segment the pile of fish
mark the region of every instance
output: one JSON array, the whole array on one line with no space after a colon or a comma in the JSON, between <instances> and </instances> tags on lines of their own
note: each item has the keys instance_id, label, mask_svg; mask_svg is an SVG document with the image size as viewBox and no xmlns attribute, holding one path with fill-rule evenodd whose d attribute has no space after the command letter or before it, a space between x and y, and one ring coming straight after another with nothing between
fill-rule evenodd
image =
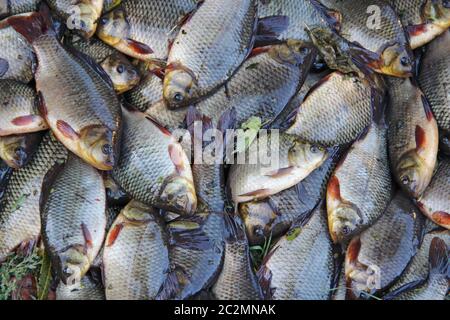
<instances>
[{"instance_id":1,"label":"pile of fish","mask_svg":"<svg viewBox=\"0 0 450 320\"><path fill-rule=\"evenodd\" d=\"M0 264L28 244L43 248L51 263L50 297L61 299L353 299L448 300L449 283L450 213L450 6L449 0L192 0L6 0L0 2L0 258ZM276 166L251 159L263 146L276 151ZM212 152L219 161L207 162L192 159ZM197 150L188 149L181 128ZM211 140L208 128L220 133ZM239 134L246 136L245 144L239 144Z\"/></svg>"}]
</instances>

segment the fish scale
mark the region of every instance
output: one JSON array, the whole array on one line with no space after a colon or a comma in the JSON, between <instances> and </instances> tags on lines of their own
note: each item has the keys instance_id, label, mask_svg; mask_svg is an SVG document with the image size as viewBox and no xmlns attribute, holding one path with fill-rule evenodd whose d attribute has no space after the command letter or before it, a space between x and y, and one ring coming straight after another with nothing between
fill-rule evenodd
<instances>
[{"instance_id":1,"label":"fish scale","mask_svg":"<svg viewBox=\"0 0 450 320\"><path fill-rule=\"evenodd\" d=\"M327 230L326 211L321 205L313 212L309 221L303 225L294 225L291 230L276 243L269 253L266 260L259 271L261 285L268 292L272 291L271 298L277 300L328 300L331 295L331 289L334 270L334 256L332 243ZM267 284L263 283L268 280ZM263 276L265 280L261 280Z\"/></svg>"},{"instance_id":2,"label":"fish scale","mask_svg":"<svg viewBox=\"0 0 450 320\"><path fill-rule=\"evenodd\" d=\"M12 15L20 14L28 12L36 11L38 4L42 1L40 0L2 0L0 3L0 18L1 18Z\"/></svg>"},{"instance_id":3,"label":"fish scale","mask_svg":"<svg viewBox=\"0 0 450 320\"><path fill-rule=\"evenodd\" d=\"M32 48L25 39L25 38L8 25L7 19L0 21L0 42L2 45L2 49L0 53L0 79L11 79L20 81L26 83L30 82L33 78L32 66L36 61ZM7 61L7 67L6 72L2 66L2 61Z\"/></svg>"},{"instance_id":4,"label":"fish scale","mask_svg":"<svg viewBox=\"0 0 450 320\"><path fill-rule=\"evenodd\" d=\"M45 175L57 164L62 164L67 160L68 152L51 134L47 134L44 138L31 162L23 169L15 171L12 176L5 191L5 195L0 212L0 259L4 258L8 253L22 242L36 237L40 234L41 226L41 221L39 211L39 202L42 191L41 190Z\"/></svg>"}]
</instances>

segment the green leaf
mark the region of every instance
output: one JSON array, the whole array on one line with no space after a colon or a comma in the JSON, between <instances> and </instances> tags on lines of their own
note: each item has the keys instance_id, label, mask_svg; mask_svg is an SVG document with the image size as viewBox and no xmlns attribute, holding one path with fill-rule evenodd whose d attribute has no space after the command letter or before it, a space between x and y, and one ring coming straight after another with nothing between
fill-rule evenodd
<instances>
[{"instance_id":1,"label":"green leaf","mask_svg":"<svg viewBox=\"0 0 450 320\"><path fill-rule=\"evenodd\" d=\"M244 152L252 143L256 138L260 129L263 125L261 118L253 116L251 117L245 122L240 126L242 130L238 131L238 141L244 141L244 144L238 144L236 148L235 153Z\"/></svg>"},{"instance_id":2,"label":"green leaf","mask_svg":"<svg viewBox=\"0 0 450 320\"><path fill-rule=\"evenodd\" d=\"M293 241L301 232L301 228L299 227L297 228L295 228L289 231L289 232L286 236L286 240L289 241Z\"/></svg>"},{"instance_id":3,"label":"green leaf","mask_svg":"<svg viewBox=\"0 0 450 320\"><path fill-rule=\"evenodd\" d=\"M252 70L257 68L259 64L260 63L253 63L246 67L246 70Z\"/></svg>"},{"instance_id":4,"label":"green leaf","mask_svg":"<svg viewBox=\"0 0 450 320\"><path fill-rule=\"evenodd\" d=\"M51 262L50 257L46 251L45 250L42 263L40 271L40 274L37 287L38 300L46 300L48 296L51 280L52 279L51 272Z\"/></svg>"},{"instance_id":5,"label":"green leaf","mask_svg":"<svg viewBox=\"0 0 450 320\"><path fill-rule=\"evenodd\" d=\"M12 207L12 209L11 211L13 212L19 209L21 209L20 208L28 197L31 195L29 194L22 194L15 202Z\"/></svg>"}]
</instances>

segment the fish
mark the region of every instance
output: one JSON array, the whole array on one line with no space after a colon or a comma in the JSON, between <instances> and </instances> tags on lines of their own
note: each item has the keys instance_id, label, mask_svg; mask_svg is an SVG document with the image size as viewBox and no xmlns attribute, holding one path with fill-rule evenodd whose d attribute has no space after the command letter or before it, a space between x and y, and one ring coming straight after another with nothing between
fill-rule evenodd
<instances>
[{"instance_id":1,"label":"fish","mask_svg":"<svg viewBox=\"0 0 450 320\"><path fill-rule=\"evenodd\" d=\"M445 0L432 1L434 0L390 0L390 4L396 11L401 19L402 23L409 35L410 44L412 49L416 49L430 42L447 30L450 26L450 4Z\"/></svg>"},{"instance_id":2,"label":"fish","mask_svg":"<svg viewBox=\"0 0 450 320\"><path fill-rule=\"evenodd\" d=\"M328 181L337 164L342 152L337 149L331 151L328 159L301 182L293 187L271 196L264 200L248 202L240 204L238 209L246 228L247 237L250 245L263 245L265 240L271 238L275 239L285 234L289 229L294 221L301 219L303 217L307 218L311 212L320 202L324 198Z\"/></svg>"},{"instance_id":3,"label":"fish","mask_svg":"<svg viewBox=\"0 0 450 320\"><path fill-rule=\"evenodd\" d=\"M169 260L168 239L162 223L159 219L154 209L137 201L133 200L121 211L106 237L103 255L103 264L106 300L152 300L156 298L165 282L170 264Z\"/></svg>"},{"instance_id":4,"label":"fish","mask_svg":"<svg viewBox=\"0 0 450 320\"><path fill-rule=\"evenodd\" d=\"M316 53L311 44L299 41L290 40L286 43L255 49L254 55L247 59L228 83L210 96L194 105L196 109L216 123L224 112L234 109L236 113L236 127L240 126L251 117L258 117L262 124L269 124L274 120L300 88L314 59ZM158 121L169 130L173 130L183 126L185 116L188 108L168 109L166 104L156 104L147 109L146 113Z\"/></svg>"},{"instance_id":5,"label":"fish","mask_svg":"<svg viewBox=\"0 0 450 320\"><path fill-rule=\"evenodd\" d=\"M101 41L95 38L93 38L86 40L78 36L74 35L71 37L65 37L64 43L73 47L78 51L91 57L96 63L100 65L109 77L117 94L122 94L136 86L140 80L140 75L137 67L132 64L127 57L119 53Z\"/></svg>"},{"instance_id":6,"label":"fish","mask_svg":"<svg viewBox=\"0 0 450 320\"><path fill-rule=\"evenodd\" d=\"M35 155L25 168L14 171L6 187L2 205L0 209L0 260L4 259L8 253L25 241L33 240L39 236L41 229L40 209L39 205L44 183L48 173L51 173L57 167L64 164L68 156L68 152L58 140L52 135L47 132L38 148Z\"/></svg>"},{"instance_id":7,"label":"fish","mask_svg":"<svg viewBox=\"0 0 450 320\"><path fill-rule=\"evenodd\" d=\"M31 46L22 35L14 30L8 23L9 18L0 21L0 42L2 45L2 49L0 53L0 79L5 79L21 81L21 82L26 83L30 82L33 78L33 69L36 64L36 58ZM31 13L19 15L20 16L29 16Z\"/></svg>"},{"instance_id":8,"label":"fish","mask_svg":"<svg viewBox=\"0 0 450 320\"><path fill-rule=\"evenodd\" d=\"M450 173L450 162L446 159L442 159L438 166L436 171L428 187L422 195L416 202L418 207L426 217L435 223L447 229L450 229L450 208L449 203L450 195L448 191L447 185L449 181Z\"/></svg>"},{"instance_id":9,"label":"fish","mask_svg":"<svg viewBox=\"0 0 450 320\"><path fill-rule=\"evenodd\" d=\"M346 298L351 300L361 298L366 299L373 296L377 296L391 285L400 277L417 251L423 236L422 231L424 223L422 216L407 197L399 191L394 197L383 214L372 226L353 238L347 248L345 260L345 270L347 291Z\"/></svg>"},{"instance_id":10,"label":"fish","mask_svg":"<svg viewBox=\"0 0 450 320\"><path fill-rule=\"evenodd\" d=\"M56 292L56 300L105 300L105 296L104 289L101 284L96 282L92 280L90 276L86 276L81 279L81 281L73 285L65 285L64 283L60 282L57 287Z\"/></svg>"},{"instance_id":11,"label":"fish","mask_svg":"<svg viewBox=\"0 0 450 320\"><path fill-rule=\"evenodd\" d=\"M78 283L89 269L91 265L101 248L105 237L106 219L106 194L103 179L100 173L95 169L76 156L71 155L63 167L53 173L45 182L46 186L41 199L42 235L43 241L52 261L53 267L61 281L66 285Z\"/></svg>"},{"instance_id":12,"label":"fish","mask_svg":"<svg viewBox=\"0 0 450 320\"><path fill-rule=\"evenodd\" d=\"M377 94L368 81L353 76L345 75L339 72L333 72L324 78L311 89L303 101L297 109L296 114L292 114L293 121L289 121L290 125L286 132L288 134L295 135L308 142L325 146L333 146L342 145L354 141L357 137L370 123L372 117L373 99Z\"/></svg>"},{"instance_id":13,"label":"fish","mask_svg":"<svg viewBox=\"0 0 450 320\"><path fill-rule=\"evenodd\" d=\"M268 254L258 272L259 281L267 298L275 300L328 300L331 296L335 269L334 252L333 245L327 230L326 209L320 204L311 214L310 218L302 222L295 222L287 234L280 238Z\"/></svg>"},{"instance_id":14,"label":"fish","mask_svg":"<svg viewBox=\"0 0 450 320\"><path fill-rule=\"evenodd\" d=\"M19 169L25 167L33 157L43 137L43 133L38 132L36 133L30 133L19 135L15 135L0 137L0 158L10 167L15 169Z\"/></svg>"},{"instance_id":15,"label":"fish","mask_svg":"<svg viewBox=\"0 0 450 320\"><path fill-rule=\"evenodd\" d=\"M433 231L425 235L417 253L413 258L408 266L401 276L388 291L387 295L383 295L383 299L395 299L398 295L403 296L404 293L412 289L425 282L429 278L430 270L429 255L432 241L437 238L443 240L445 244L450 245L450 231L446 230L442 231Z\"/></svg>"},{"instance_id":16,"label":"fish","mask_svg":"<svg viewBox=\"0 0 450 320\"><path fill-rule=\"evenodd\" d=\"M408 79L388 78L388 90L390 97L390 105L388 115L388 140L390 165L393 171L393 175L399 186L409 195L414 198L418 198L426 189L430 182L436 165L439 143L439 135L437 123L431 110L430 105L421 90Z\"/></svg>"},{"instance_id":17,"label":"fish","mask_svg":"<svg viewBox=\"0 0 450 320\"><path fill-rule=\"evenodd\" d=\"M46 2L59 18L65 22L69 30L77 31L86 38L90 38L94 35L97 28L98 22L102 12L104 0L47 0Z\"/></svg>"},{"instance_id":18,"label":"fish","mask_svg":"<svg viewBox=\"0 0 450 320\"><path fill-rule=\"evenodd\" d=\"M341 243L346 242L372 225L383 214L393 195L393 182L391 176L388 158L387 135L387 128L384 118L384 110L378 110L377 118L371 124L366 131L362 133L337 166L328 183L326 197L329 233L334 243Z\"/></svg>"},{"instance_id":19,"label":"fish","mask_svg":"<svg viewBox=\"0 0 450 320\"><path fill-rule=\"evenodd\" d=\"M110 172L106 172L103 177L106 190L107 203L110 205L115 206L124 206L132 200L130 198L127 194L114 180Z\"/></svg>"},{"instance_id":20,"label":"fish","mask_svg":"<svg viewBox=\"0 0 450 320\"><path fill-rule=\"evenodd\" d=\"M2 0L0 3L0 19L14 15L21 14L29 12L36 11L41 0Z\"/></svg>"},{"instance_id":21,"label":"fish","mask_svg":"<svg viewBox=\"0 0 450 320\"><path fill-rule=\"evenodd\" d=\"M429 252L429 274L426 281L410 290L402 293L395 297L394 300L444 300L448 297L449 283L448 267L449 265L449 246L445 241L437 237L431 241ZM401 288L400 287L399 291L405 288ZM408 284L404 287L409 287Z\"/></svg>"},{"instance_id":22,"label":"fish","mask_svg":"<svg viewBox=\"0 0 450 320\"><path fill-rule=\"evenodd\" d=\"M188 157L175 137L157 123L140 112L123 108L123 129L121 157L117 165L112 172L112 177L132 198L152 206L186 215L194 213L197 206L197 198L191 169Z\"/></svg>"},{"instance_id":23,"label":"fish","mask_svg":"<svg viewBox=\"0 0 450 320\"><path fill-rule=\"evenodd\" d=\"M102 69L91 61L87 62L86 57L69 51L59 42L51 28L51 21L47 6L41 6L40 12L34 13L27 17L9 17L10 24L32 44L40 63L35 73L36 87L39 98L39 109L54 134L68 149L99 170L111 170L117 161L121 128L120 102L110 84L108 76L102 73Z\"/></svg>"},{"instance_id":24,"label":"fish","mask_svg":"<svg viewBox=\"0 0 450 320\"><path fill-rule=\"evenodd\" d=\"M317 168L329 157L329 153L326 149L319 145L307 143L297 137L275 131L270 131L265 133L261 130L259 138L255 139L248 149L240 152L236 163L231 166L228 177L228 186L233 203L236 205L240 203L263 199L278 193L295 185L304 179L313 171ZM270 158L268 152L270 150L277 150L277 155L270 151Z\"/></svg>"},{"instance_id":25,"label":"fish","mask_svg":"<svg viewBox=\"0 0 450 320\"><path fill-rule=\"evenodd\" d=\"M431 108L441 131L440 138L440 146L442 151L447 154L450 154L450 119L449 115L450 109L450 91L448 85L450 82L450 78L447 71L450 66L450 56L447 54L450 50L450 30L448 30L428 45L422 60L422 64L420 68L418 80L421 87L431 106Z\"/></svg>"},{"instance_id":26,"label":"fish","mask_svg":"<svg viewBox=\"0 0 450 320\"><path fill-rule=\"evenodd\" d=\"M159 297L160 299L165 300L169 299L182 300L192 298L202 291L211 287L216 279L222 267L225 247L224 232L225 228L224 213L217 213L199 208L193 217L181 217L170 222L167 227L170 231L172 239L176 239L171 246L169 253L171 265L171 272L168 278L173 280L167 282L172 284L166 286Z\"/></svg>"},{"instance_id":27,"label":"fish","mask_svg":"<svg viewBox=\"0 0 450 320\"><path fill-rule=\"evenodd\" d=\"M258 16L262 18L279 15L287 16L289 20L289 24L286 30L281 33L278 38L279 40L284 41L291 39L306 41L311 41L307 30L308 28L317 27L327 28L329 27L328 23L339 23L334 18L328 22L329 16L325 15L319 10L318 11L316 1L280 0L261 0L258 9ZM331 15L334 13L330 12L328 13Z\"/></svg>"},{"instance_id":28,"label":"fish","mask_svg":"<svg viewBox=\"0 0 450 320\"><path fill-rule=\"evenodd\" d=\"M1 107L0 136L4 136L29 133L40 131L48 129L48 125L44 119L39 113L36 107L37 98L36 93L31 86L22 83L14 80L0 80L0 95Z\"/></svg>"},{"instance_id":29,"label":"fish","mask_svg":"<svg viewBox=\"0 0 450 320\"><path fill-rule=\"evenodd\" d=\"M0 160L0 204L3 200L3 198L5 194L5 190L8 184L8 183L13 171L13 169L6 164L3 160Z\"/></svg>"},{"instance_id":30,"label":"fish","mask_svg":"<svg viewBox=\"0 0 450 320\"><path fill-rule=\"evenodd\" d=\"M176 108L189 105L210 93L224 84L237 70L248 56L254 44L256 31L258 23L257 16L257 2L253 0L205 0L192 16L183 25L180 31L174 40L169 53L165 75L163 92L164 98L170 108Z\"/></svg>"},{"instance_id":31,"label":"fish","mask_svg":"<svg viewBox=\"0 0 450 320\"><path fill-rule=\"evenodd\" d=\"M197 6L198 0L173 0L169 3L164 0L154 0L150 2L145 0L134 0L132 1L122 1L119 6L115 7L112 11L108 12L100 18L97 36L106 43L121 52L134 58L146 61L156 61L160 63L167 59L172 41L182 22Z\"/></svg>"},{"instance_id":32,"label":"fish","mask_svg":"<svg viewBox=\"0 0 450 320\"><path fill-rule=\"evenodd\" d=\"M258 280L253 270L250 254L249 244L246 238L244 226L239 216L229 217L225 217L226 224L225 249L223 267L215 283L212 287L211 291L217 300L261 300L263 297L262 291L259 285Z\"/></svg>"},{"instance_id":33,"label":"fish","mask_svg":"<svg viewBox=\"0 0 450 320\"><path fill-rule=\"evenodd\" d=\"M330 26L334 28L340 35L350 43L358 46L364 49L360 53L366 60L366 66L381 74L407 78L411 76L414 68L414 60L407 36L396 12L388 3L383 0L360 1L356 2L349 0L338 1L332 0L321 0L320 2L326 10L321 9L323 13L328 15L332 19L337 17L338 23ZM327 14L331 9L332 15Z\"/></svg>"},{"instance_id":34,"label":"fish","mask_svg":"<svg viewBox=\"0 0 450 320\"><path fill-rule=\"evenodd\" d=\"M162 92L163 84L161 77L151 70L146 70L146 72L139 84L129 91L124 94L125 101L140 111L145 112L154 106L154 108L158 112L148 112L147 114L166 127L169 122L170 125L172 121L166 122L165 117L169 117L169 120L175 112L168 110L166 105L163 100L163 96ZM176 124L171 127L178 127L179 124L183 122L186 114L186 112L182 112L180 117L178 117L173 122ZM159 104L158 108L154 105Z\"/></svg>"}]
</instances>

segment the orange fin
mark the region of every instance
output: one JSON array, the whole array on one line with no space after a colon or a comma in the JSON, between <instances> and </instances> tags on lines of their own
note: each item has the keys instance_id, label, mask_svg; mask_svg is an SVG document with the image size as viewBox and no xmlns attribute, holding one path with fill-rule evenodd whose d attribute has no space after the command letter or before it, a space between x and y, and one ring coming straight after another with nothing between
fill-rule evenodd
<instances>
[{"instance_id":1,"label":"orange fin","mask_svg":"<svg viewBox=\"0 0 450 320\"><path fill-rule=\"evenodd\" d=\"M433 221L440 225L445 226L450 226L450 214L446 212L442 211L437 211L432 214L432 217Z\"/></svg>"},{"instance_id":2,"label":"orange fin","mask_svg":"<svg viewBox=\"0 0 450 320\"><path fill-rule=\"evenodd\" d=\"M430 121L434 119L434 116L430 105L428 100L426 98L424 94L421 94L421 97L425 113L428 121Z\"/></svg>"},{"instance_id":3,"label":"orange fin","mask_svg":"<svg viewBox=\"0 0 450 320\"><path fill-rule=\"evenodd\" d=\"M346 258L349 263L353 264L357 262L357 261L361 246L361 242L359 237L355 237L357 238L352 239L347 249Z\"/></svg>"},{"instance_id":4,"label":"orange fin","mask_svg":"<svg viewBox=\"0 0 450 320\"><path fill-rule=\"evenodd\" d=\"M418 125L417 124L415 132L416 148L416 152L420 154L420 153L426 149L426 143L427 143L426 139L426 135L424 129Z\"/></svg>"},{"instance_id":5,"label":"orange fin","mask_svg":"<svg viewBox=\"0 0 450 320\"><path fill-rule=\"evenodd\" d=\"M295 169L292 165L291 167L281 168L267 173L264 175L272 178L276 178L290 174Z\"/></svg>"},{"instance_id":6,"label":"orange fin","mask_svg":"<svg viewBox=\"0 0 450 320\"><path fill-rule=\"evenodd\" d=\"M328 184L327 191L329 197L330 197L334 200L342 200L341 198L340 189L340 185L339 180L336 176L332 176Z\"/></svg>"},{"instance_id":7,"label":"orange fin","mask_svg":"<svg viewBox=\"0 0 450 320\"><path fill-rule=\"evenodd\" d=\"M61 120L57 120L56 125L58 130L67 138L73 140L75 140L79 138L79 134L68 124L65 121Z\"/></svg>"},{"instance_id":8,"label":"orange fin","mask_svg":"<svg viewBox=\"0 0 450 320\"><path fill-rule=\"evenodd\" d=\"M259 190L251 191L251 192L239 195L239 197L253 197L260 198L269 196L271 194L270 189L257 189Z\"/></svg>"},{"instance_id":9,"label":"orange fin","mask_svg":"<svg viewBox=\"0 0 450 320\"><path fill-rule=\"evenodd\" d=\"M110 232L106 241L106 246L112 246L118 237L120 233L124 226L123 223L118 223L120 224L116 224L114 227Z\"/></svg>"},{"instance_id":10,"label":"orange fin","mask_svg":"<svg viewBox=\"0 0 450 320\"><path fill-rule=\"evenodd\" d=\"M425 22L424 24L414 25L407 26L406 29L411 38L412 37L418 36L426 32L427 30L427 25Z\"/></svg>"},{"instance_id":11,"label":"orange fin","mask_svg":"<svg viewBox=\"0 0 450 320\"><path fill-rule=\"evenodd\" d=\"M93 241L92 236L89 230L86 225L87 224L82 223L81 226L84 238L85 238L85 242L87 247L92 248L93 246Z\"/></svg>"},{"instance_id":12,"label":"orange fin","mask_svg":"<svg viewBox=\"0 0 450 320\"><path fill-rule=\"evenodd\" d=\"M164 134L168 136L171 136L171 132L166 128L160 124L155 120L149 116L147 114L146 118L150 121Z\"/></svg>"},{"instance_id":13,"label":"orange fin","mask_svg":"<svg viewBox=\"0 0 450 320\"><path fill-rule=\"evenodd\" d=\"M254 57L261 54L265 53L269 51L271 47L269 46L263 46L265 47L261 47L253 48L249 55L247 59Z\"/></svg>"},{"instance_id":14,"label":"orange fin","mask_svg":"<svg viewBox=\"0 0 450 320\"><path fill-rule=\"evenodd\" d=\"M154 52L148 45L131 39L127 39L125 40L129 48L131 48L135 53L143 55L155 53Z\"/></svg>"},{"instance_id":15,"label":"orange fin","mask_svg":"<svg viewBox=\"0 0 450 320\"><path fill-rule=\"evenodd\" d=\"M28 116L23 116L17 117L10 122L16 126L27 126L31 124L36 121L40 121L41 117L36 115L26 115Z\"/></svg>"},{"instance_id":16,"label":"orange fin","mask_svg":"<svg viewBox=\"0 0 450 320\"><path fill-rule=\"evenodd\" d=\"M169 155L171 160L175 166L178 173L181 174L185 169L183 162L183 156L182 152L184 152L184 151L177 148L172 144L171 143L168 147L168 149Z\"/></svg>"},{"instance_id":17,"label":"orange fin","mask_svg":"<svg viewBox=\"0 0 450 320\"><path fill-rule=\"evenodd\" d=\"M38 92L37 101L37 107L41 115L46 118L48 114L48 111L46 107L44 98L41 91Z\"/></svg>"}]
</instances>

